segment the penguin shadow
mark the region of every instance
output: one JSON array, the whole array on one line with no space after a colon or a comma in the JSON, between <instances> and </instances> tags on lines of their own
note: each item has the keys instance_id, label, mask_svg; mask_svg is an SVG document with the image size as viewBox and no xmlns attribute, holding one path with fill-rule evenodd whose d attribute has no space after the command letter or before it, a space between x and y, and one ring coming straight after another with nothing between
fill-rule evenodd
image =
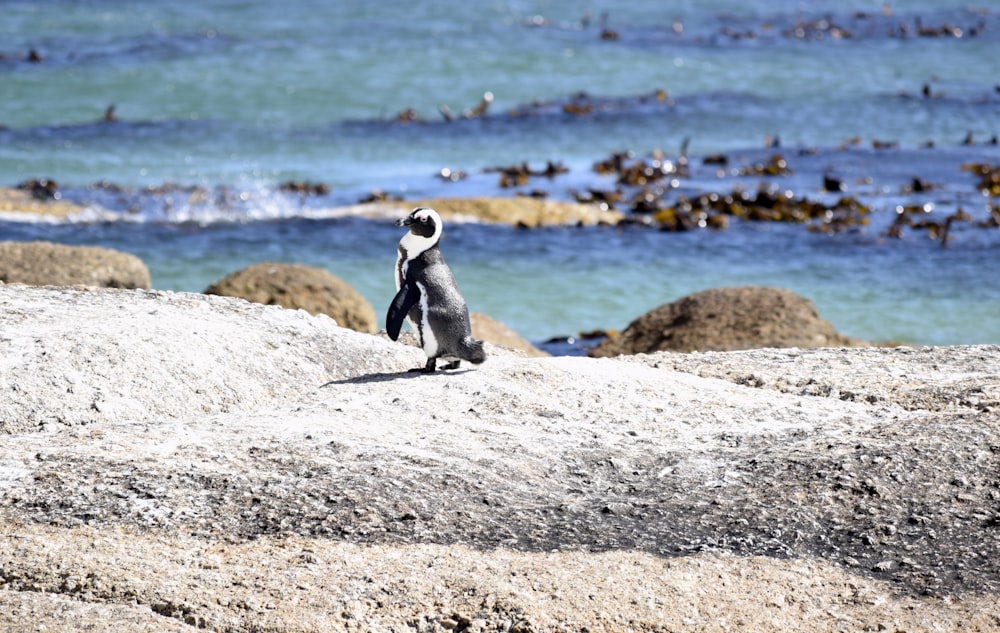
<instances>
[{"instance_id":1,"label":"penguin shadow","mask_svg":"<svg viewBox=\"0 0 1000 633\"><path fill-rule=\"evenodd\" d=\"M383 372L364 374L358 376L330 381L321 385L320 388L332 386L352 384L362 384L393 381L398 380L405 380L437 376L454 375L458 375L474 371L472 368L460 368L452 370L443 370L427 373L419 371Z\"/></svg>"}]
</instances>

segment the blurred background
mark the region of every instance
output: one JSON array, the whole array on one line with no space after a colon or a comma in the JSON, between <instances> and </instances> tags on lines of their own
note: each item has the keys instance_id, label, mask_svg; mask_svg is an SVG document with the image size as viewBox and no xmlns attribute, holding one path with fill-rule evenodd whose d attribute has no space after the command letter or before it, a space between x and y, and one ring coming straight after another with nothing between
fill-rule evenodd
<instances>
[{"instance_id":1,"label":"blurred background","mask_svg":"<svg viewBox=\"0 0 1000 633\"><path fill-rule=\"evenodd\" d=\"M874 2L764 0L612 3L510 2L145 2L41 0L3 3L0 20L0 183L69 201L90 211L57 220L5 213L0 216L0 238L109 246L135 253L150 267L154 288L197 291L236 268L267 259L325 267L350 283L381 312L394 293L392 274L398 231L387 221L344 217L333 210L367 199L407 202L433 197L519 196L603 202L630 220L617 226L520 230L511 226L449 225L444 249L473 310L489 314L535 341L596 329L621 327L650 308L704 288L746 284L783 286L810 298L841 332L868 340L929 344L1000 343L1000 282L997 277L999 191L988 187L1000 159L1000 7L925 0ZM822 208L807 219L765 214L751 219L698 196L741 197L746 207L763 205L761 191L794 212ZM625 169L654 170L643 182L622 177Z\"/></svg>"}]
</instances>

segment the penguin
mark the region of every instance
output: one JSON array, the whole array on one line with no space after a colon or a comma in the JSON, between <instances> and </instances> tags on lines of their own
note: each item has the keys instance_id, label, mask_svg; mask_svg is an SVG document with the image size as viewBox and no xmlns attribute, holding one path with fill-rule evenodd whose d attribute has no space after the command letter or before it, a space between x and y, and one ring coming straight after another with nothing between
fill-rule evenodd
<instances>
[{"instance_id":1,"label":"penguin","mask_svg":"<svg viewBox=\"0 0 1000 633\"><path fill-rule=\"evenodd\" d=\"M442 369L457 369L462 359L478 365L486 360L483 342L472 337L468 307L460 292L452 272L445 261L439 247L443 229L441 217L433 208L417 207L405 218L396 221L396 225L408 227L408 231L399 242L395 271L397 292L388 309L385 329L392 340L397 340L404 318L410 322L428 359L426 365L409 371L428 373L434 372L438 358L449 362Z\"/></svg>"}]
</instances>

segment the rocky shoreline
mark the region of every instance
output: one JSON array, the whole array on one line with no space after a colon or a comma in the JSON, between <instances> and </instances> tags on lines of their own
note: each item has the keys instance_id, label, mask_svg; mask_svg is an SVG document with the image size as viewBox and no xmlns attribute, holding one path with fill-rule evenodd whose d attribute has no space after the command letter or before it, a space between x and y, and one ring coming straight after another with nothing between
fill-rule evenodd
<instances>
[{"instance_id":1,"label":"rocky shoreline","mask_svg":"<svg viewBox=\"0 0 1000 633\"><path fill-rule=\"evenodd\" d=\"M223 297L185 293L0 285L0 432L4 433L0 480L0 623L5 630L186 630L197 627L220 631L393 630L533 631L798 630L1000 630L1000 347L780 350L680 354L665 352L612 359L532 358L491 345L489 362L474 370L420 377L404 371L422 361L417 349L339 327L330 318Z\"/></svg>"},{"instance_id":2,"label":"rocky shoreline","mask_svg":"<svg viewBox=\"0 0 1000 633\"><path fill-rule=\"evenodd\" d=\"M213 187L167 183L137 189L106 181L63 189L52 179L28 179L12 187L0 186L0 217L92 222L140 218L146 221L185 222L220 222L288 217L388 219L417 206L433 206L447 222L461 221L535 228L554 226L641 226L668 232L726 229L733 223L798 225L811 232L838 234L867 229L885 240L902 240L917 234L948 246L954 233L994 232L1000 224L1000 209L993 201L1000 193L1000 169L989 149L997 145L996 135L985 145L966 140L959 148L940 148L936 160L931 147L903 150L893 143L873 142L872 150L858 149L856 139L835 148L803 148L784 150L776 146L689 158L686 145L672 158L659 149L644 157L625 150L595 161L586 180L562 190L556 180L571 170L560 163L550 162L541 170L526 163L486 168L474 176L477 186L444 190L471 176L444 168L434 177L438 184L428 187L430 198L404 200L404 196L376 189L352 201L333 195L329 184L290 181L251 191L239 191L224 183ZM906 173L924 172L901 180L897 173L867 174L850 182L834 173L854 173L857 161L867 162L882 153L885 161L906 165ZM885 195L893 190L903 203L886 203ZM969 205L964 201L984 195L985 205ZM952 181L947 186L929 179ZM499 173L499 183L489 182Z\"/></svg>"}]
</instances>

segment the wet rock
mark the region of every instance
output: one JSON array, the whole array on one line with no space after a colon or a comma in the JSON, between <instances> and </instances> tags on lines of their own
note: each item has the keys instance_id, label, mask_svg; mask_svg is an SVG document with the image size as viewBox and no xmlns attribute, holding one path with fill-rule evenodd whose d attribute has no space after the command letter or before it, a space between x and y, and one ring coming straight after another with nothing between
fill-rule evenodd
<instances>
[{"instance_id":1,"label":"wet rock","mask_svg":"<svg viewBox=\"0 0 1000 633\"><path fill-rule=\"evenodd\" d=\"M499 198L481 197L479 198L438 198L419 201L413 206L428 206L438 211L445 220L465 218L470 218L487 223L508 224L517 226L534 227L557 225L576 225L617 224L622 217L620 213L603 209L596 205L556 201L531 197Z\"/></svg>"},{"instance_id":2,"label":"wet rock","mask_svg":"<svg viewBox=\"0 0 1000 633\"><path fill-rule=\"evenodd\" d=\"M205 290L206 294L243 298L263 305L277 305L290 309L303 309L313 314L324 314L333 318L340 325L360 332L373 333L377 330L377 321L374 310L368 301L347 283L324 269L296 264L268 262L262 262L233 273L214 283Z\"/></svg>"},{"instance_id":3,"label":"wet rock","mask_svg":"<svg viewBox=\"0 0 1000 633\"><path fill-rule=\"evenodd\" d=\"M519 164L504 166L485 168L484 173L500 173L499 187L506 188L527 185L532 177L543 177L551 180L561 174L566 173L570 170L561 163L548 161L545 168L539 169L533 169L526 161Z\"/></svg>"},{"instance_id":4,"label":"wet rock","mask_svg":"<svg viewBox=\"0 0 1000 633\"><path fill-rule=\"evenodd\" d=\"M865 344L838 333L830 323L822 319L813 302L786 289L752 286L705 290L654 309L634 321L616 337L610 338L591 351L591 356L602 357L667 350L682 351L734 350L771 347L797 347L801 348L855 346Z\"/></svg>"},{"instance_id":5,"label":"wet rock","mask_svg":"<svg viewBox=\"0 0 1000 633\"><path fill-rule=\"evenodd\" d=\"M316 183L301 181L287 181L280 184L278 190L288 193L295 193L305 196L309 195L318 196L326 195L330 193L331 189L329 184L320 182Z\"/></svg>"},{"instance_id":6,"label":"wet rock","mask_svg":"<svg viewBox=\"0 0 1000 633\"><path fill-rule=\"evenodd\" d=\"M484 314L472 312L470 316L472 327L472 333L475 338L511 349L524 352L529 356L549 356L543 351L538 349L516 332L500 322Z\"/></svg>"},{"instance_id":7,"label":"wet rock","mask_svg":"<svg viewBox=\"0 0 1000 633\"><path fill-rule=\"evenodd\" d=\"M34 199L39 200L50 200L59 199L58 185L55 181L47 179L33 179L22 182L17 188L20 190L29 192Z\"/></svg>"},{"instance_id":8,"label":"wet rock","mask_svg":"<svg viewBox=\"0 0 1000 633\"><path fill-rule=\"evenodd\" d=\"M792 173L785 158L781 154L776 154L771 156L768 160L755 163L740 168L737 172L737 176L782 176Z\"/></svg>"},{"instance_id":9,"label":"wet rock","mask_svg":"<svg viewBox=\"0 0 1000 633\"><path fill-rule=\"evenodd\" d=\"M107 248L83 246L72 246L42 241L30 242L0 242L0 281L40 286L47 285L81 285L114 288L150 288L150 273L145 264L136 256Z\"/></svg>"},{"instance_id":10,"label":"wet rock","mask_svg":"<svg viewBox=\"0 0 1000 633\"><path fill-rule=\"evenodd\" d=\"M88 208L62 199L58 191L48 180L37 180L24 183L18 188L8 188L0 187L0 213L36 215L64 218L82 213Z\"/></svg>"}]
</instances>

